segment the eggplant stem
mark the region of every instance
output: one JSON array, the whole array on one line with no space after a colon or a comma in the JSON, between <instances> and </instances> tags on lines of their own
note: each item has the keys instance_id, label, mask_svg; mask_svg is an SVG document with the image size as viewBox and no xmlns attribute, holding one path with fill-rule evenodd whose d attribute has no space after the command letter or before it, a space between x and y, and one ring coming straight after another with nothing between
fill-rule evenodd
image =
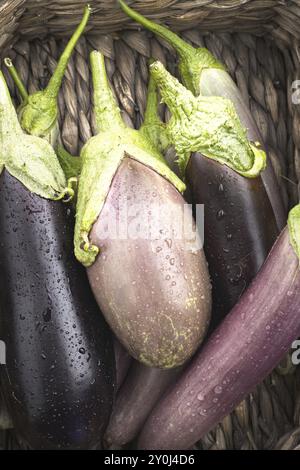
<instances>
[{"instance_id":1,"label":"eggplant stem","mask_svg":"<svg viewBox=\"0 0 300 470\"><path fill-rule=\"evenodd\" d=\"M162 123L159 116L158 111L158 96L156 84L152 75L150 75L147 96L147 104L145 112L143 126L148 125L146 126L151 125L160 124Z\"/></svg>"},{"instance_id":2,"label":"eggplant stem","mask_svg":"<svg viewBox=\"0 0 300 470\"><path fill-rule=\"evenodd\" d=\"M124 128L125 126L121 116L120 110L116 102L112 91L110 87L106 71L104 55L95 50L91 52L90 57L94 94L94 108L97 131L98 133L102 132L109 131L113 128Z\"/></svg>"},{"instance_id":3,"label":"eggplant stem","mask_svg":"<svg viewBox=\"0 0 300 470\"><path fill-rule=\"evenodd\" d=\"M154 79L150 73L147 96L147 103L145 112L144 117L144 121L140 128L140 132L145 135L145 137L149 139L156 149L160 150L162 153L166 150L169 145L169 140L167 134L167 129L165 123L163 123L159 116L158 109L159 102L158 97L158 90Z\"/></svg>"},{"instance_id":4,"label":"eggplant stem","mask_svg":"<svg viewBox=\"0 0 300 470\"><path fill-rule=\"evenodd\" d=\"M203 69L210 68L224 69L224 66L212 55L208 49L204 48L196 48L191 45L182 39L176 34L166 27L149 20L129 7L123 0L119 0L119 3L124 12L130 17L149 30L166 40L175 50L178 54L180 59L178 65L181 77L185 86L197 96L200 94L200 78Z\"/></svg>"},{"instance_id":5,"label":"eggplant stem","mask_svg":"<svg viewBox=\"0 0 300 470\"><path fill-rule=\"evenodd\" d=\"M190 115L195 107L196 100L193 94L188 90L176 79L171 75L158 60L150 65L150 71L152 77L159 89L163 100L169 108L172 113L177 116L181 108L186 115Z\"/></svg>"},{"instance_id":6,"label":"eggplant stem","mask_svg":"<svg viewBox=\"0 0 300 470\"><path fill-rule=\"evenodd\" d=\"M82 19L80 23L73 34L66 47L59 60L56 68L44 92L51 98L56 98L69 60L72 53L76 45L86 26L90 16L92 10L89 4L87 4L84 9L84 13Z\"/></svg>"},{"instance_id":7,"label":"eggplant stem","mask_svg":"<svg viewBox=\"0 0 300 470\"><path fill-rule=\"evenodd\" d=\"M166 40L169 44L173 46L177 53L181 56L186 56L189 52L195 54L195 48L180 38L177 34L173 33L170 29L166 27L156 23L148 19L131 8L122 0L118 0L119 4L124 12L126 14L135 21L143 26L150 31L158 35L162 38Z\"/></svg>"},{"instance_id":8,"label":"eggplant stem","mask_svg":"<svg viewBox=\"0 0 300 470\"><path fill-rule=\"evenodd\" d=\"M19 122L15 108L12 102L8 87L3 74L0 69L0 127L1 131L0 134L0 138L12 133L16 135L23 133Z\"/></svg>"},{"instance_id":9,"label":"eggplant stem","mask_svg":"<svg viewBox=\"0 0 300 470\"><path fill-rule=\"evenodd\" d=\"M5 58L4 60L4 64L5 64L10 75L13 80L14 83L18 90L20 95L23 102L26 102L28 99L28 93L21 79L19 74L16 69L11 59L9 58Z\"/></svg>"},{"instance_id":10,"label":"eggplant stem","mask_svg":"<svg viewBox=\"0 0 300 470\"><path fill-rule=\"evenodd\" d=\"M53 200L61 200L65 203L68 203L74 198L75 194L75 190L73 189L73 185L77 186L78 182L78 180L76 177L72 177L68 179L67 186L58 197Z\"/></svg>"}]
</instances>

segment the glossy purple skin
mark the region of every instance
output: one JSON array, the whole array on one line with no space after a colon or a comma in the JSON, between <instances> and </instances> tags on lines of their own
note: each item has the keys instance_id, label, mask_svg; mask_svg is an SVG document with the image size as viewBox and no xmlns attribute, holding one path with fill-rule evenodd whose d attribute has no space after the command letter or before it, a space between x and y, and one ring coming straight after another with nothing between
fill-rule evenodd
<instances>
[{"instance_id":1,"label":"glossy purple skin","mask_svg":"<svg viewBox=\"0 0 300 470\"><path fill-rule=\"evenodd\" d=\"M273 245L278 235L278 231L273 211L261 178L245 178L226 166L205 157L198 153L194 153L191 157L186 170L186 182L195 204L204 204L205 221L204 226L204 248L212 281L213 309L212 326L216 326L229 313L260 269Z\"/></svg>"},{"instance_id":2,"label":"glossy purple skin","mask_svg":"<svg viewBox=\"0 0 300 470\"><path fill-rule=\"evenodd\" d=\"M134 440L145 422L150 412L166 390L174 381L183 369L179 368L169 370L165 370L150 368L136 361L135 361L131 367L125 381L120 390L117 396L109 424L104 437L105 441L110 445L122 446Z\"/></svg>"},{"instance_id":3,"label":"glossy purple skin","mask_svg":"<svg viewBox=\"0 0 300 470\"><path fill-rule=\"evenodd\" d=\"M249 288L235 307L209 339L204 348L200 351L169 393L159 402L148 419L141 434L138 445L139 449L187 449L197 441L216 425L240 403L278 364L290 348L292 343L300 334L300 317L299 313L300 297L300 281L299 260L289 242L288 230L284 229L263 267Z\"/></svg>"},{"instance_id":4,"label":"glossy purple skin","mask_svg":"<svg viewBox=\"0 0 300 470\"><path fill-rule=\"evenodd\" d=\"M115 376L112 339L109 329L101 314L92 294L85 271L76 261L73 251L73 217L66 203L45 200L27 189L4 169L0 178L0 337L6 343L6 365L0 365L1 388L16 432L32 449L89 449L99 445L108 422L113 402Z\"/></svg>"},{"instance_id":5,"label":"glossy purple skin","mask_svg":"<svg viewBox=\"0 0 300 470\"><path fill-rule=\"evenodd\" d=\"M87 270L91 286L99 306L115 334L133 357L151 367L170 368L179 366L190 358L204 338L209 323L211 306L211 290L207 266L202 247L193 252L186 237L176 238L172 231L183 217L185 201L179 192L164 178L148 167L130 158L124 158L114 178L104 206L90 234L91 241L101 249L95 263ZM116 214L123 227L127 212L130 216L131 229L139 224L158 236L148 237L140 233L122 238L118 236L105 236L105 229Z\"/></svg>"}]
</instances>

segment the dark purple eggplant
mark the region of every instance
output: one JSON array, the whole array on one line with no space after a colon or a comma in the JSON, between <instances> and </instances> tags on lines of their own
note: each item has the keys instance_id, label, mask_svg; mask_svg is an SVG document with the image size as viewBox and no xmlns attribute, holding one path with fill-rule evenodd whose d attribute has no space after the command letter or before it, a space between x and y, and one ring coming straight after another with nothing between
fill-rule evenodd
<instances>
[{"instance_id":1,"label":"dark purple eggplant","mask_svg":"<svg viewBox=\"0 0 300 470\"><path fill-rule=\"evenodd\" d=\"M245 178L230 168L207 158L199 153L192 153L186 169L186 182L192 194L192 199L195 204L204 204L204 248L212 281L213 312L212 327L220 322L235 305L244 291L258 272L272 247L278 233L276 223L270 203L260 177L256 178Z\"/></svg>"},{"instance_id":2,"label":"dark purple eggplant","mask_svg":"<svg viewBox=\"0 0 300 470\"><path fill-rule=\"evenodd\" d=\"M136 361L135 361L131 367L124 383L118 393L108 427L105 434L104 440L110 445L124 446L135 439L146 420L150 412L166 390L175 380L181 372L183 368L178 368L169 370L165 370L150 368Z\"/></svg>"},{"instance_id":3,"label":"dark purple eggplant","mask_svg":"<svg viewBox=\"0 0 300 470\"><path fill-rule=\"evenodd\" d=\"M34 449L82 449L91 448L100 442L112 409L114 373L113 352L110 334L94 300L83 268L76 262L72 248L72 217L68 208L61 203L43 199L27 190L19 181L4 170L0 178L0 270L1 274L0 301L1 310L0 337L6 342L7 364L0 368L2 389L17 433Z\"/></svg>"},{"instance_id":4,"label":"dark purple eggplant","mask_svg":"<svg viewBox=\"0 0 300 470\"><path fill-rule=\"evenodd\" d=\"M187 449L197 441L216 425L242 401L279 363L290 348L293 342L300 334L300 318L299 314L300 296L300 272L299 267L300 245L300 204L289 213L289 228L285 228L276 242L258 275L235 307L209 339L203 349L199 352L174 386L155 408L146 423L139 440L139 448L148 449Z\"/></svg>"},{"instance_id":5,"label":"dark purple eggplant","mask_svg":"<svg viewBox=\"0 0 300 470\"><path fill-rule=\"evenodd\" d=\"M104 57L95 50L90 54L94 87L95 115L99 134L89 140L83 148L81 155L83 164L79 183L75 235L75 253L79 261L87 267L90 284L102 312L118 338L133 357L149 366L161 368L171 368L179 366L191 357L203 339L209 323L211 302L211 290L206 261L201 244L197 231L193 232L192 241L184 232L189 223L196 228L191 216L188 223L183 216L192 214L189 208L187 213L184 200L179 191L184 190L184 185L168 167L162 157L142 133L126 127L122 120L107 80ZM183 230L178 227L179 220L182 224ZM125 235L119 227L125 227Z\"/></svg>"},{"instance_id":6,"label":"dark purple eggplant","mask_svg":"<svg viewBox=\"0 0 300 470\"><path fill-rule=\"evenodd\" d=\"M223 65L205 48L195 48L186 42L177 35L164 26L151 21L129 7L123 0L119 0L120 6L127 15L151 31L164 39L175 49L179 56L179 70L181 78L185 86L196 96L200 95L205 96L220 96L231 100L242 124L247 131L248 138L252 143L259 142L263 148L263 143L261 135L255 122L238 88ZM286 222L286 214L279 187L271 161L268 157L266 167L261 174L261 179L272 207L277 224L278 230L281 231Z\"/></svg>"},{"instance_id":7,"label":"dark purple eggplant","mask_svg":"<svg viewBox=\"0 0 300 470\"><path fill-rule=\"evenodd\" d=\"M194 204L204 204L205 221L204 230L204 248L208 263L213 287L213 326L218 323L232 308L260 269L278 235L278 231L272 207L260 175L265 165L265 153L260 149L250 144L231 102L219 97L195 97L186 89L157 62L151 65L152 73L159 86L163 98L173 114L167 128L179 156L179 164L182 170Z\"/></svg>"}]
</instances>

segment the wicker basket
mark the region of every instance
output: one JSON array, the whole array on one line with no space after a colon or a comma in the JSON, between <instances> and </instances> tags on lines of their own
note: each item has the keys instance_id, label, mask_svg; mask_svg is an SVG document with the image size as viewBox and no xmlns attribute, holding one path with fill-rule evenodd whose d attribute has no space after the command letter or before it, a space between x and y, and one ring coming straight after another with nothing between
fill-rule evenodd
<instances>
[{"instance_id":1,"label":"wicker basket","mask_svg":"<svg viewBox=\"0 0 300 470\"><path fill-rule=\"evenodd\" d=\"M207 47L225 64L237 83L256 120L269 149L287 208L298 201L298 184L300 177L300 104L293 103L293 82L300 78L300 0L196 0L140 0L130 2L136 9L153 19L163 21L194 45ZM124 118L130 125L138 127L142 121L145 107L148 76L147 60L150 56L160 59L172 72L176 74L176 56L166 44L139 28L125 17L114 0L90 1L94 12L87 27L86 34L79 42L69 64L59 98L61 135L66 149L77 155L82 145L94 132L91 102L91 80L87 56L92 47L101 50L107 58L108 73L122 109ZM199 443L199 449L300 449L300 367L294 368L288 365L279 368L262 384L229 416ZM2 58L8 55L12 58L30 92L45 86L68 36L80 19L85 0L5 0L0 3L0 44ZM0 432L0 448L17 448L18 444L12 432ZM13 84L4 69L12 94L18 103L18 97Z\"/></svg>"}]
</instances>

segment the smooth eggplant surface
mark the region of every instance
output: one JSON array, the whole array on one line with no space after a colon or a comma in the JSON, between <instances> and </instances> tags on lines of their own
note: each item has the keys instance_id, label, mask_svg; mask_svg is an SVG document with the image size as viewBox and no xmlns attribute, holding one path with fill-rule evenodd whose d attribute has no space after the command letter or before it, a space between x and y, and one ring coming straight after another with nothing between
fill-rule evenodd
<instances>
[{"instance_id":1,"label":"smooth eggplant surface","mask_svg":"<svg viewBox=\"0 0 300 470\"><path fill-rule=\"evenodd\" d=\"M110 333L92 296L84 270L74 259L72 247L73 218L67 205L43 199L31 193L5 170L0 177L0 271L1 275L0 294L1 321L0 336L6 343L7 355L7 365L0 368L2 389L17 433L34 449L87 449L99 444L108 421L112 406L114 387L114 354Z\"/></svg>"},{"instance_id":2,"label":"smooth eggplant surface","mask_svg":"<svg viewBox=\"0 0 300 470\"><path fill-rule=\"evenodd\" d=\"M107 444L122 446L134 440L137 436L152 409L167 389L175 380L181 372L183 368L177 368L169 370L164 370L147 367L136 361L134 361L123 384L118 393L108 427L104 438Z\"/></svg>"},{"instance_id":3,"label":"smooth eggplant surface","mask_svg":"<svg viewBox=\"0 0 300 470\"><path fill-rule=\"evenodd\" d=\"M300 334L300 318L299 314L300 296L300 282L299 259L290 243L289 233L286 228L279 237L263 267L239 302L209 339L205 346L196 356L177 382L154 409L146 423L139 440L139 448L152 449L187 449L196 442L216 425L238 405L279 363L290 348L292 343Z\"/></svg>"},{"instance_id":4,"label":"smooth eggplant surface","mask_svg":"<svg viewBox=\"0 0 300 470\"><path fill-rule=\"evenodd\" d=\"M105 236L105 227L115 213L122 226L127 213L134 211L134 225L145 224L145 214L149 216L146 224L149 229L157 229L153 222L160 211L168 210L174 217L174 223L182 219L184 211L184 200L178 191L165 179L153 170L131 158L125 158L120 165L112 183L103 208L91 231L90 237L93 244L99 247L100 253L92 266L88 268L88 275L92 289L101 309L114 332L133 357L150 366L162 368L169 368L181 365L194 353L206 333L210 316L211 290L206 261L201 247L196 250L191 249L187 240L182 237L175 238L171 233L175 225L170 227L170 221L160 217L158 222L160 235L157 239L141 236L134 237L130 236L124 237ZM139 205L136 211L137 201Z\"/></svg>"},{"instance_id":5,"label":"smooth eggplant surface","mask_svg":"<svg viewBox=\"0 0 300 470\"><path fill-rule=\"evenodd\" d=\"M261 267L279 234L272 208L261 178L245 178L226 166L205 157L198 153L191 155L186 171L186 183L192 194L192 199L195 204L204 204L204 249L212 280L213 310L212 326L219 323L237 302Z\"/></svg>"}]
</instances>

